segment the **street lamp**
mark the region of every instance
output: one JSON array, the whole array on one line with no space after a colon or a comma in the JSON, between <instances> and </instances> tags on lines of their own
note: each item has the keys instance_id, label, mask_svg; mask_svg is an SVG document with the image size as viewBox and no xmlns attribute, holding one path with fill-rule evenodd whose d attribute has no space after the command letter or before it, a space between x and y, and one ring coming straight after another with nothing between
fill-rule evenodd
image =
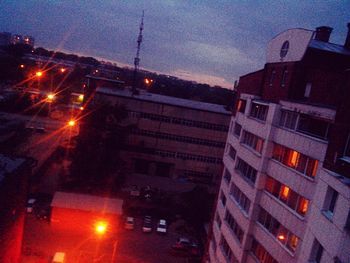
<instances>
[{"instance_id":1,"label":"street lamp","mask_svg":"<svg viewBox=\"0 0 350 263\"><path fill-rule=\"evenodd\" d=\"M41 77L43 74L43 72L41 71L37 71L36 74L37 77Z\"/></svg>"},{"instance_id":2,"label":"street lamp","mask_svg":"<svg viewBox=\"0 0 350 263\"><path fill-rule=\"evenodd\" d=\"M75 120L71 120L69 121L68 122L68 126L72 127L75 126L76 122Z\"/></svg>"},{"instance_id":3,"label":"street lamp","mask_svg":"<svg viewBox=\"0 0 350 263\"><path fill-rule=\"evenodd\" d=\"M51 102L54 100L55 96L55 94L51 93L50 92L47 96L48 101Z\"/></svg>"},{"instance_id":4,"label":"street lamp","mask_svg":"<svg viewBox=\"0 0 350 263\"><path fill-rule=\"evenodd\" d=\"M100 235L104 235L106 233L107 229L107 223L103 221L98 221L95 225L95 232Z\"/></svg>"},{"instance_id":5,"label":"street lamp","mask_svg":"<svg viewBox=\"0 0 350 263\"><path fill-rule=\"evenodd\" d=\"M60 72L63 73L67 70L64 68L60 68Z\"/></svg>"}]
</instances>

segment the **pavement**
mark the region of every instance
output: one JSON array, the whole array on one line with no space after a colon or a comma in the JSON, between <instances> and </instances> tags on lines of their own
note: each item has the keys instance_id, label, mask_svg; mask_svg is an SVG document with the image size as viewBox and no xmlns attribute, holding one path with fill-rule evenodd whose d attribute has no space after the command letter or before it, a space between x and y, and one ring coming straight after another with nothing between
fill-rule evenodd
<instances>
[{"instance_id":1,"label":"pavement","mask_svg":"<svg viewBox=\"0 0 350 263\"><path fill-rule=\"evenodd\" d=\"M167 235L160 235L153 230L151 233L143 233L141 229L142 225L142 219L136 218L135 230L126 230L120 227L117 233L108 233L105 238L99 238L93 233L89 235L80 233L75 233L73 229L70 231L54 228L46 221L39 220L29 213L26 217L22 257L21 263L36 263L49 262L55 252L66 252L66 263L142 263L186 263L186 255L174 251L171 247L181 234L177 232L175 224L169 226Z\"/></svg>"}]
</instances>

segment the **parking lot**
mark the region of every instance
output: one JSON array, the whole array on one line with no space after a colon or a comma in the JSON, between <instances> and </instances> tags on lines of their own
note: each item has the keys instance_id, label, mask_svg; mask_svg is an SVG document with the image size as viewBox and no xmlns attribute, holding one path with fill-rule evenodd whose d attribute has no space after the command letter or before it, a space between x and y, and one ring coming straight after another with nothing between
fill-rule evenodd
<instances>
[{"instance_id":1,"label":"parking lot","mask_svg":"<svg viewBox=\"0 0 350 263\"><path fill-rule=\"evenodd\" d=\"M142 233L142 218L136 218L134 230L125 230L121 224L116 233L109 233L103 238L98 238L94 232L90 235L74 234L74 231L65 231L52 228L48 222L43 220L39 220L32 214L28 214L26 220L23 246L22 263L36 263L49 262L55 252L61 251L66 253L67 263L88 263L93 262L108 263L112 262L133 263L139 262L148 263L156 263L165 262L169 263L182 262L187 262L188 253L173 250L171 247L175 244L177 238L184 235L177 231L180 221L175 222L168 227L168 233L164 235L156 233L155 229L150 233ZM154 227L156 222L153 222Z\"/></svg>"}]
</instances>

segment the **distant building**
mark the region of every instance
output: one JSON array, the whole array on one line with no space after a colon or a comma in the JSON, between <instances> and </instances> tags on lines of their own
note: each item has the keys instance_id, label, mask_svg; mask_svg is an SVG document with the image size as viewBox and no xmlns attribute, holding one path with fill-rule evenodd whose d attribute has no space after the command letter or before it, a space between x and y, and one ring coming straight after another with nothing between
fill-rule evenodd
<instances>
[{"instance_id":1,"label":"distant building","mask_svg":"<svg viewBox=\"0 0 350 263\"><path fill-rule=\"evenodd\" d=\"M27 191L27 184L34 162L29 159L13 157L8 155L0 154L0 232L0 262L13 262L18 263L20 258L22 238L24 223L24 210Z\"/></svg>"},{"instance_id":2,"label":"distant building","mask_svg":"<svg viewBox=\"0 0 350 263\"><path fill-rule=\"evenodd\" d=\"M313 31L302 29L290 29L279 34L269 42L267 50L267 62L263 69L241 77L237 88L238 94L237 107L233 115L227 140L222 181L212 225L207 260L213 263L224 262L260 262L265 263L292 262L344 263L350 261L350 109L349 105L350 93L350 31L343 46L328 42L332 28L322 26Z\"/></svg>"},{"instance_id":3,"label":"distant building","mask_svg":"<svg viewBox=\"0 0 350 263\"><path fill-rule=\"evenodd\" d=\"M96 81L92 76L89 80L91 90L95 90L93 104L110 103L124 106L128 112L128 116L124 123L128 125L132 124L134 126L127 138L127 144L121 155L126 164L127 174L127 183L132 184L148 184L152 186L168 190L180 191L186 189L190 189L197 184L209 187L211 190L216 189L220 180L222 168L222 158L231 112L225 109L223 105L218 105L154 94L142 90L136 95L126 88L122 88L115 82L116 87L98 86L91 89L92 82L101 81L98 77Z\"/></svg>"},{"instance_id":4,"label":"distant building","mask_svg":"<svg viewBox=\"0 0 350 263\"><path fill-rule=\"evenodd\" d=\"M16 45L14 44L19 44L23 43L23 40L22 35L15 34L11 36L11 44Z\"/></svg>"},{"instance_id":5,"label":"distant building","mask_svg":"<svg viewBox=\"0 0 350 263\"><path fill-rule=\"evenodd\" d=\"M51 205L52 209L51 216L51 223L52 227L58 228L71 231L79 231L87 233L90 231L94 231L94 226L100 222L104 222L109 231L114 231L116 226L118 226L122 215L123 200L119 199L102 197L90 195L73 193L57 192L54 195Z\"/></svg>"},{"instance_id":6,"label":"distant building","mask_svg":"<svg viewBox=\"0 0 350 263\"><path fill-rule=\"evenodd\" d=\"M10 45L11 41L11 33L7 32L0 32L0 46L6 46Z\"/></svg>"},{"instance_id":7,"label":"distant building","mask_svg":"<svg viewBox=\"0 0 350 263\"><path fill-rule=\"evenodd\" d=\"M23 43L28 45L32 47L34 47L34 43L35 41L34 37L30 36L23 36Z\"/></svg>"}]
</instances>

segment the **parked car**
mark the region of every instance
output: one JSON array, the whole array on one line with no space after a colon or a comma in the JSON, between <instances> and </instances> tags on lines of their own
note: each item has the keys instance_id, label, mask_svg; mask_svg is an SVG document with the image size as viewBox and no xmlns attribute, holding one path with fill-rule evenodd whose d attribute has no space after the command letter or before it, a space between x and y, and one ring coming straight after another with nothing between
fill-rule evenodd
<instances>
[{"instance_id":1,"label":"parked car","mask_svg":"<svg viewBox=\"0 0 350 263\"><path fill-rule=\"evenodd\" d=\"M184 251L193 256L198 256L200 253L200 251L197 243L192 240L188 238L183 237L179 237L176 242L172 247L175 250Z\"/></svg>"},{"instance_id":2,"label":"parked car","mask_svg":"<svg viewBox=\"0 0 350 263\"><path fill-rule=\"evenodd\" d=\"M160 219L157 225L156 231L159 233L163 233L163 234L167 233L167 224L166 220L162 219Z\"/></svg>"},{"instance_id":3,"label":"parked car","mask_svg":"<svg viewBox=\"0 0 350 263\"><path fill-rule=\"evenodd\" d=\"M128 230L132 230L134 229L135 221L133 217L127 217L125 222L124 224L124 228Z\"/></svg>"},{"instance_id":4,"label":"parked car","mask_svg":"<svg viewBox=\"0 0 350 263\"><path fill-rule=\"evenodd\" d=\"M29 198L27 201L26 207L26 211L27 213L31 213L33 212L33 208L35 204L36 200L35 198Z\"/></svg>"},{"instance_id":5,"label":"parked car","mask_svg":"<svg viewBox=\"0 0 350 263\"><path fill-rule=\"evenodd\" d=\"M144 219L142 230L143 232L148 233L146 232L151 232L152 230L152 221L151 216L145 216Z\"/></svg>"}]
</instances>

